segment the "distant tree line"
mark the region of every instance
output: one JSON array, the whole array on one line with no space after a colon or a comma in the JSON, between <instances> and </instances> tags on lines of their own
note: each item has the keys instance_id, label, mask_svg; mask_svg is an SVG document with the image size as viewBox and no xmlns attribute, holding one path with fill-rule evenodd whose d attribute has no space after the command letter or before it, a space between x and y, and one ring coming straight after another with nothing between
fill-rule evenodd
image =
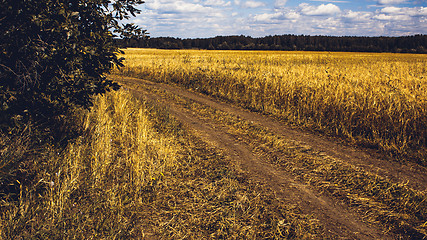
<instances>
[{"instance_id":1,"label":"distant tree line","mask_svg":"<svg viewBox=\"0 0 427 240\"><path fill-rule=\"evenodd\" d=\"M123 47L153 48L164 49L197 49L220 50L289 50L304 51L340 51L363 52L385 52L408 53L427 53L427 35L418 35L398 37L358 37L346 36L342 37L324 36L288 35L279 35L256 38L240 35L242 36L219 36L212 38L205 38L185 39L169 37L162 37L143 39L133 39L127 40L115 39Z\"/></svg>"}]
</instances>

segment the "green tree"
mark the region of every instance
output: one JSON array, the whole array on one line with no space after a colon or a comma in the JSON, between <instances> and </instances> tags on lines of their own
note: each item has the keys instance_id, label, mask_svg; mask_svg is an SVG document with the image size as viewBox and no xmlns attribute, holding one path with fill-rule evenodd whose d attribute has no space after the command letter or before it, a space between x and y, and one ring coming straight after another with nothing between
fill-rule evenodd
<instances>
[{"instance_id":1,"label":"green tree","mask_svg":"<svg viewBox=\"0 0 427 240\"><path fill-rule=\"evenodd\" d=\"M127 19L140 13L136 6L144 2L140 0L0 0L0 127L8 127L30 121L45 123L63 114L74 106L91 107L91 97L96 94L119 88L119 85L107 79L106 76L114 66L122 66L123 59L118 57L119 49L112 40L116 37L125 38L140 37L145 35L145 31L131 24L122 24L120 20Z\"/></svg>"}]
</instances>

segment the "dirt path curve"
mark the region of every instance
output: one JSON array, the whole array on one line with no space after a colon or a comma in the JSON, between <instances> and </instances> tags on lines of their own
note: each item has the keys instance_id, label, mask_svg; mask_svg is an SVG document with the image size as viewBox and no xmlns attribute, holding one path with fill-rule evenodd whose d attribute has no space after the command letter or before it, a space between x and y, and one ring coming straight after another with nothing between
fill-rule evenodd
<instances>
[{"instance_id":1,"label":"dirt path curve","mask_svg":"<svg viewBox=\"0 0 427 240\"><path fill-rule=\"evenodd\" d=\"M208 142L221 149L245 171L251 179L265 183L277 192L277 196L284 201L298 205L305 214L313 214L330 233L342 239L394 239L392 235L386 235L380 230L364 223L358 215L348 210L345 206L330 198L317 192L306 185L300 183L290 174L268 163L263 157L253 153L251 147L240 141L234 136L227 133L223 126L201 119L193 113L175 104L169 100L161 99L154 94L138 89L135 93L140 96L153 100L157 100L161 104L167 105L174 116L199 135L204 141ZM272 132L287 138L302 142L331 156L351 162L355 165L367 168L398 181L408 181L410 185L421 190L426 186L427 179L424 175L425 169L416 168L412 166L389 162L375 158L362 151L348 147L306 132L289 128L283 124L260 114L250 112L234 106L224 103L203 95L191 92L182 88L133 78L124 78L120 77L119 81L125 83L142 84L172 93L180 96L238 116L243 119L248 120L267 128Z\"/></svg>"},{"instance_id":2,"label":"dirt path curve","mask_svg":"<svg viewBox=\"0 0 427 240\"><path fill-rule=\"evenodd\" d=\"M209 123L199 119L193 113L176 106L170 108L170 112L187 126L194 131L205 141L223 150L228 157L236 162L243 171L254 180L266 183L270 187L275 190L279 199L283 200L291 204L298 204L305 214L312 214L320 221L328 224L324 226L334 235L347 239L392 239L383 234L378 230L365 225L358 217L354 215L342 206L331 200L314 192L307 186L296 182L292 176L285 172L279 170L274 166L268 163L259 156L252 153L250 147L239 141L233 136L226 133L227 130L220 126Z\"/></svg>"},{"instance_id":3,"label":"dirt path curve","mask_svg":"<svg viewBox=\"0 0 427 240\"><path fill-rule=\"evenodd\" d=\"M142 83L158 89L165 90L178 96L190 99L197 102L228 113L231 113L243 119L265 127L273 133L295 141L302 142L316 150L324 153L332 157L340 159L344 161L349 162L368 171L376 173L382 176L386 176L394 182L405 183L412 188L421 191L427 191L427 169L412 163L404 163L394 162L376 157L374 153L368 153L368 151L346 146L339 142L307 131L303 131L299 129L294 129L272 118L256 113L225 103L219 101L211 97L201 94L189 91L180 87L133 78L128 77L124 78L120 77L122 82L125 82L141 84Z\"/></svg>"}]
</instances>

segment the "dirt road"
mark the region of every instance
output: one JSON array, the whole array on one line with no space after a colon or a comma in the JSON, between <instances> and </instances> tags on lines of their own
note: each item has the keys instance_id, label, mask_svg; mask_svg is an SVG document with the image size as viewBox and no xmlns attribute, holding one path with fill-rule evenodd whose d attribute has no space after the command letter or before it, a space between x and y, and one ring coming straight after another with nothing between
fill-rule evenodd
<instances>
[{"instance_id":1,"label":"dirt road","mask_svg":"<svg viewBox=\"0 0 427 240\"><path fill-rule=\"evenodd\" d=\"M168 98L162 98L159 94L155 94L147 89L155 89L208 107L237 117L243 121L247 121L266 129L273 134L305 145L317 154L326 155L348 163L354 166L390 179L395 182L404 183L416 190L426 191L427 182L426 169L413 164L404 164L381 159L364 150L346 146L339 141L305 131L292 128L272 118L256 113L245 110L227 103L221 102L210 97L189 91L179 87L132 78L116 77L116 79L133 90L136 95L159 103L169 108L169 112L203 140L221 149L243 171L253 180L263 182L276 191L278 197L291 204L296 204L307 214L311 214L333 235L341 239L393 239L397 237L390 232L386 233L381 228L365 222L360 214L354 211L345 203L328 194L324 194L284 169L280 168L268 161L267 157L254 151L254 147L242 140L240 136L229 132L228 126L202 118L199 114Z\"/></svg>"}]
</instances>

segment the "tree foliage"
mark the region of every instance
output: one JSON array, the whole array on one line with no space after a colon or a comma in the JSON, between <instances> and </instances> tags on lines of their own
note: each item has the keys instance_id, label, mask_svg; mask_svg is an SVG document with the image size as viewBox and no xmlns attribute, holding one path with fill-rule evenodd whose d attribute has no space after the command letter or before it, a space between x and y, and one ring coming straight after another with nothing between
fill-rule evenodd
<instances>
[{"instance_id":1,"label":"tree foliage","mask_svg":"<svg viewBox=\"0 0 427 240\"><path fill-rule=\"evenodd\" d=\"M91 96L97 94L114 89L118 89L119 85L107 79L106 75L115 66L122 66L122 59L117 56L120 51L113 41L115 37L125 38L140 37L145 36L145 31L131 24L121 24L120 20L127 19L141 12L135 6L144 2L140 0L0 0L0 123L2 127L15 125L21 122L30 120L44 122L63 114L71 107L76 106L87 107L91 105Z\"/></svg>"},{"instance_id":2,"label":"tree foliage","mask_svg":"<svg viewBox=\"0 0 427 240\"><path fill-rule=\"evenodd\" d=\"M396 37L357 37L345 36L341 37L327 36L287 35L276 35L257 38L253 38L248 36L219 36L212 38L208 38L184 39L168 37L161 37L146 39L131 39L126 41L120 40L115 40L123 46L130 47L141 47L167 49L189 49L193 48L213 50L275 50L283 50L290 51L294 50L303 51L339 51L362 52L387 52L410 53L427 53L427 35L420 35Z\"/></svg>"}]
</instances>

